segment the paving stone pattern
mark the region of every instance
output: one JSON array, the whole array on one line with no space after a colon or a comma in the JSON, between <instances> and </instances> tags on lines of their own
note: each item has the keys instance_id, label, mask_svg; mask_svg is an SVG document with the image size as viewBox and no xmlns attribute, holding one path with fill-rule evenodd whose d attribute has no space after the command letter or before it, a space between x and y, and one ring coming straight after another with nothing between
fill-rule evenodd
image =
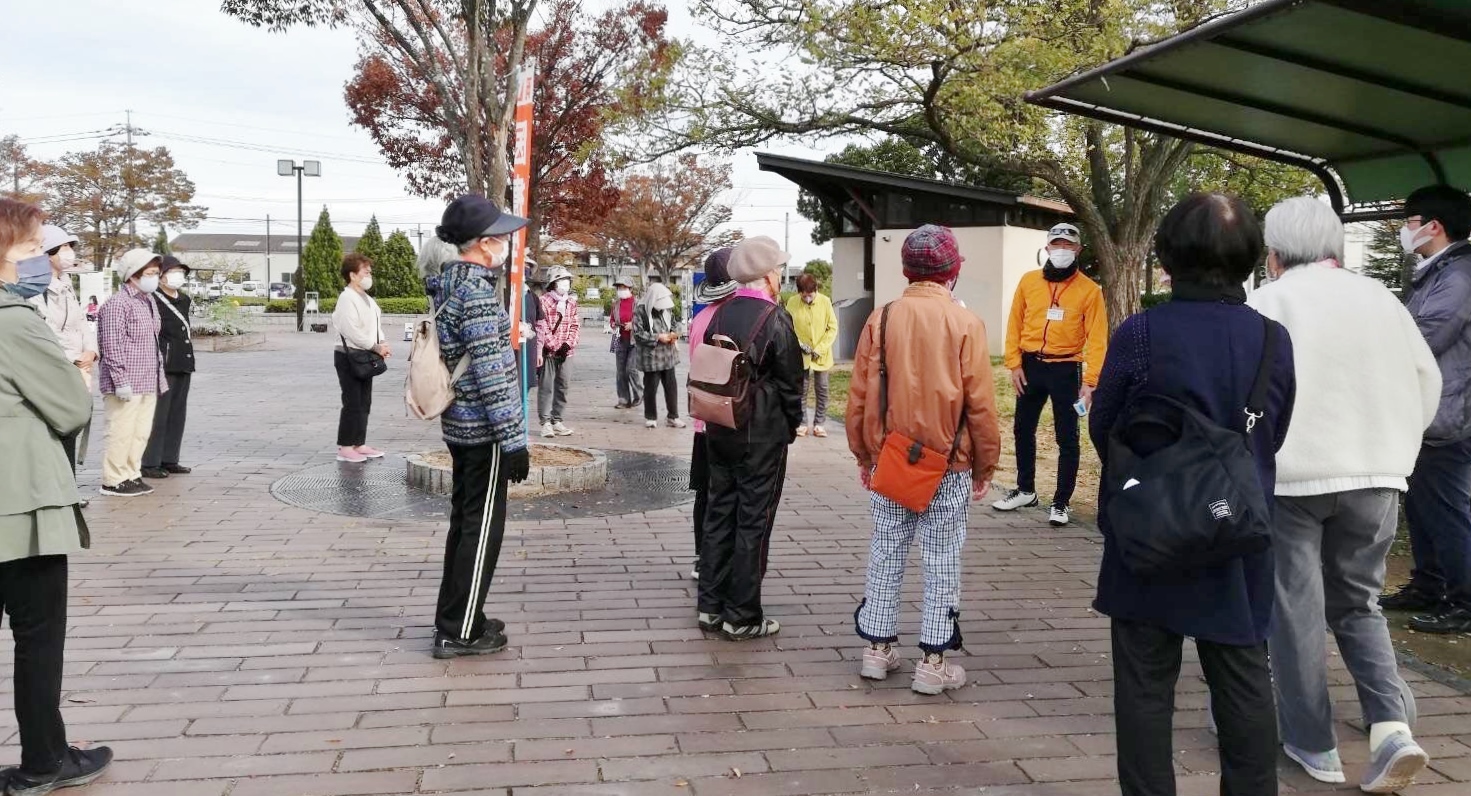
<instances>
[{"instance_id":1,"label":"paving stone pattern","mask_svg":"<svg viewBox=\"0 0 1471 796\"><path fill-rule=\"evenodd\" d=\"M766 609L785 624L779 638L739 644L704 638L694 625L689 506L617 516L513 523L492 589L491 612L507 621L512 647L495 656L441 663L427 653L445 529L436 522L352 518L298 509L272 499L268 487L287 474L331 462L338 400L327 336L273 331L261 349L199 356L186 454L196 474L161 482L152 498L94 500L90 513L97 547L73 559L64 709L73 741L112 744L119 760L105 779L76 793L88 796L296 796L308 794L635 794L639 796L982 792L994 796L1115 794L1107 623L1088 609L1100 548L1093 529L1050 530L1038 513L1006 518L975 509L965 556L963 625L971 685L935 699L908 690L914 647L904 671L878 686L856 677L861 648L851 629L867 551L869 517L840 436L796 444L764 591ZM570 418L576 445L686 455L689 431L642 429L640 412L616 411L607 346L594 338L579 357ZM1408 672L1421 701L1420 737L1436 761L1412 796L1464 796L1471 791L1471 697ZM1219 787L1214 739L1206 730L1204 684L1193 660L1179 683L1176 749L1181 794L1215 794ZM438 427L407 418L400 403L405 345L395 342L397 356L379 385L370 441L400 454L434 447ZM1356 781L1367 753L1351 685L1335 657L1334 680L1349 778ZM911 643L917 631L918 556L911 565L901 633ZM0 764L19 758L13 716L0 711ZM1283 762L1283 792L1326 789ZM12 689L9 649L0 650L0 690ZM96 450L82 475L87 489L97 488Z\"/></svg>"}]
</instances>

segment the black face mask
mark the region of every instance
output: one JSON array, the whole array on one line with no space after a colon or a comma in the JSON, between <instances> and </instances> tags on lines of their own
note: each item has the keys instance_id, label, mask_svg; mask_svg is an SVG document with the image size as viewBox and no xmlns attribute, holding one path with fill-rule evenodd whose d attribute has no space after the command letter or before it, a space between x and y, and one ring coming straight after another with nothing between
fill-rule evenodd
<instances>
[{"instance_id":1,"label":"black face mask","mask_svg":"<svg viewBox=\"0 0 1471 796\"><path fill-rule=\"evenodd\" d=\"M1058 269L1049 264L1043 266L1043 274L1045 280L1052 282L1060 282L1065 281L1077 273L1078 265L1075 263L1064 269Z\"/></svg>"}]
</instances>

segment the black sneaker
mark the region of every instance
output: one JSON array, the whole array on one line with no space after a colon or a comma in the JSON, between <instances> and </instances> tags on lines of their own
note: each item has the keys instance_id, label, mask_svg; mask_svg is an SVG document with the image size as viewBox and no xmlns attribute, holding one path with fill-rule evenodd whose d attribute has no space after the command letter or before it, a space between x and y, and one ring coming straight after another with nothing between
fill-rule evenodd
<instances>
[{"instance_id":1,"label":"black sneaker","mask_svg":"<svg viewBox=\"0 0 1471 796\"><path fill-rule=\"evenodd\" d=\"M503 633L487 631L474 641L464 642L436 630L432 652L434 658L445 659L466 656L492 654L503 650L509 642Z\"/></svg>"},{"instance_id":2,"label":"black sneaker","mask_svg":"<svg viewBox=\"0 0 1471 796\"><path fill-rule=\"evenodd\" d=\"M101 495L119 497L132 497L150 494L153 490L139 481L129 480L115 486L103 485L100 490Z\"/></svg>"},{"instance_id":3,"label":"black sneaker","mask_svg":"<svg viewBox=\"0 0 1471 796\"><path fill-rule=\"evenodd\" d=\"M141 469L141 475L147 478L156 480L161 479L169 478L169 472L161 467L158 468L146 467Z\"/></svg>"},{"instance_id":4,"label":"black sneaker","mask_svg":"<svg viewBox=\"0 0 1471 796\"><path fill-rule=\"evenodd\" d=\"M727 640L734 641L752 640L776 635L780 630L781 626L777 621L769 618L765 618L755 625L735 626L728 622L722 623L722 634Z\"/></svg>"},{"instance_id":5,"label":"black sneaker","mask_svg":"<svg viewBox=\"0 0 1471 796\"><path fill-rule=\"evenodd\" d=\"M1408 624L1411 629L1420 632L1432 634L1450 634L1471 633L1471 608L1459 607L1436 615L1418 616L1411 618Z\"/></svg>"},{"instance_id":6,"label":"black sneaker","mask_svg":"<svg viewBox=\"0 0 1471 796\"><path fill-rule=\"evenodd\" d=\"M1418 587L1408 585L1391 594L1384 595L1379 598L1379 605L1383 610L1398 611L1408 611L1420 613L1437 613L1441 611L1443 602L1442 598L1430 592Z\"/></svg>"},{"instance_id":7,"label":"black sneaker","mask_svg":"<svg viewBox=\"0 0 1471 796\"><path fill-rule=\"evenodd\" d=\"M58 771L44 775L29 774L18 768L8 770L0 775L0 786L6 796L43 796L61 788L87 785L97 779L111 763L114 755L109 747L102 746L87 750L83 750L73 747L69 749Z\"/></svg>"},{"instance_id":8,"label":"black sneaker","mask_svg":"<svg viewBox=\"0 0 1471 796\"><path fill-rule=\"evenodd\" d=\"M184 475L192 473L192 468L176 464L164 464L162 468L166 473L177 475Z\"/></svg>"},{"instance_id":9,"label":"black sneaker","mask_svg":"<svg viewBox=\"0 0 1471 796\"><path fill-rule=\"evenodd\" d=\"M131 481L136 487L142 490L141 494L152 494L154 491L153 487L141 478L136 478Z\"/></svg>"}]
</instances>

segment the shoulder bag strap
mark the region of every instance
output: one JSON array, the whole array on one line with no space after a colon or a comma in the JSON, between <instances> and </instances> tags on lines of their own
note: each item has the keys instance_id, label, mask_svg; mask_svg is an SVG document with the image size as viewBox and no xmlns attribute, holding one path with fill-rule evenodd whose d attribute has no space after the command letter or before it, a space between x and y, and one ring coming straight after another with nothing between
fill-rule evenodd
<instances>
[{"instance_id":1,"label":"shoulder bag strap","mask_svg":"<svg viewBox=\"0 0 1471 796\"><path fill-rule=\"evenodd\" d=\"M881 314L879 333L879 374L880 378L879 391L879 409L881 417L881 428L884 435L888 434L888 374L886 354L886 326L892 302L884 305Z\"/></svg>"},{"instance_id":2,"label":"shoulder bag strap","mask_svg":"<svg viewBox=\"0 0 1471 796\"><path fill-rule=\"evenodd\" d=\"M1264 417L1268 390L1270 386L1272 368L1275 363L1276 353L1279 341L1275 326L1266 316L1262 316L1264 335L1263 350L1254 381L1244 412L1246 419L1246 432L1248 436L1252 433L1258 421Z\"/></svg>"},{"instance_id":3,"label":"shoulder bag strap","mask_svg":"<svg viewBox=\"0 0 1471 796\"><path fill-rule=\"evenodd\" d=\"M192 333L188 321L169 300L155 292L153 295L155 301L169 310L180 322L183 326L185 333L186 341L192 340Z\"/></svg>"}]
</instances>

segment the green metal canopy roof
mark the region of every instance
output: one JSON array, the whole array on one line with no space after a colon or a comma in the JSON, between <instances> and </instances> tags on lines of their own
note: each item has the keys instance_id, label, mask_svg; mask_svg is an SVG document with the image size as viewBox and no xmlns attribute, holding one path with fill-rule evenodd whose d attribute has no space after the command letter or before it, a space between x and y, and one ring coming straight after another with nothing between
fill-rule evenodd
<instances>
[{"instance_id":1,"label":"green metal canopy roof","mask_svg":"<svg viewBox=\"0 0 1471 796\"><path fill-rule=\"evenodd\" d=\"M1266 0L1246 10L1134 52L1098 68L1026 96L1029 102L1071 113L1161 133L1217 147L1302 166L1321 177L1336 208L1348 218L1367 219L1392 214L1391 208L1417 187L1442 182L1465 188L1471 185L1471 3L1466 0Z\"/></svg>"}]
</instances>

